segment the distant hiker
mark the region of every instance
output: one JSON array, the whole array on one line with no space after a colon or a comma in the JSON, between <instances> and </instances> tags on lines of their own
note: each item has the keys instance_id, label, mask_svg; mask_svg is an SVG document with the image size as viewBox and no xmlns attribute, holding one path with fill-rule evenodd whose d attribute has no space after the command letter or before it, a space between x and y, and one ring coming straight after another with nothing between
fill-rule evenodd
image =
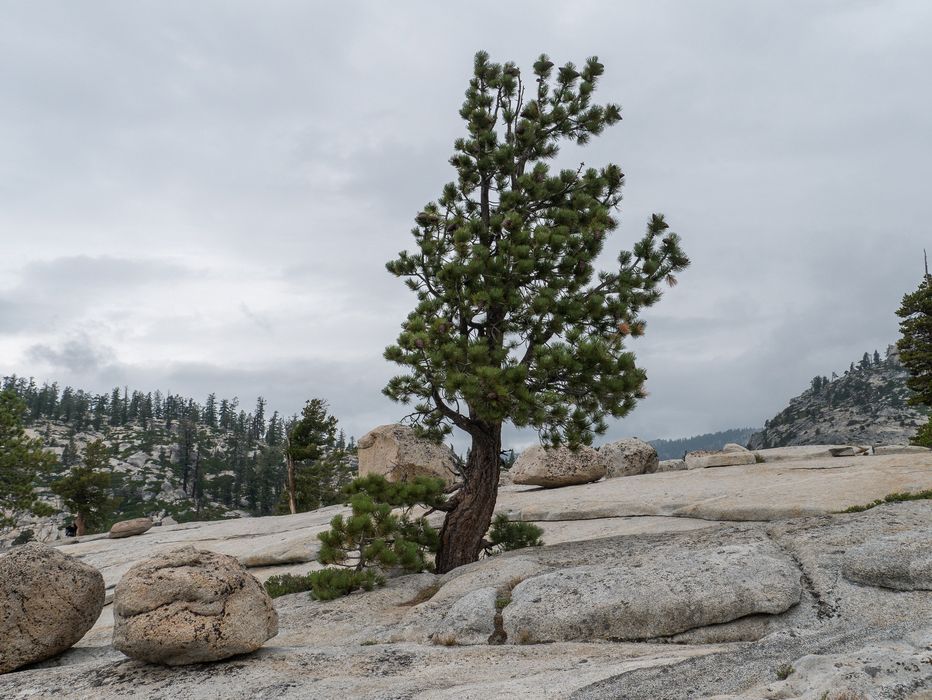
<instances>
[{"instance_id":1,"label":"distant hiker","mask_svg":"<svg viewBox=\"0 0 932 700\"><path fill-rule=\"evenodd\" d=\"M66 537L75 537L77 533L77 527L75 523L71 523L65 526L65 533Z\"/></svg>"}]
</instances>

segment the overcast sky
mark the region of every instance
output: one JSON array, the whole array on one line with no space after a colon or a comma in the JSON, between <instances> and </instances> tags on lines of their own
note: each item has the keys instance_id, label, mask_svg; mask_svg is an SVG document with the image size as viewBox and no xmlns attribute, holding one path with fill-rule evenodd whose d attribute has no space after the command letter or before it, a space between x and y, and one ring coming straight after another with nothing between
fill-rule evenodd
<instances>
[{"instance_id":1,"label":"overcast sky","mask_svg":"<svg viewBox=\"0 0 932 700\"><path fill-rule=\"evenodd\" d=\"M476 49L529 68L542 51L560 63L597 55L607 68L597 96L622 104L624 120L583 150L565 149L564 162L619 163L628 176L619 229L608 242L609 259L640 235L651 212L664 212L694 264L647 317L647 335L632 346L649 375L650 396L629 417L611 426L608 436L675 437L764 422L819 374L828 374L895 340L899 299L918 284L932 213L932 93L927 89L932 56L932 4L925 0L725 2L424 2L40 1L0 2L0 370L104 392L115 385L182 393L203 399L210 390L250 405L261 392L275 409L291 415L311 396L326 397L348 433L357 436L406 412L379 393L394 369L380 357L413 303L410 292L384 269L385 262L410 244L412 216L454 176L447 160L463 126L457 114ZM535 436L509 434L516 446Z\"/></svg>"}]
</instances>

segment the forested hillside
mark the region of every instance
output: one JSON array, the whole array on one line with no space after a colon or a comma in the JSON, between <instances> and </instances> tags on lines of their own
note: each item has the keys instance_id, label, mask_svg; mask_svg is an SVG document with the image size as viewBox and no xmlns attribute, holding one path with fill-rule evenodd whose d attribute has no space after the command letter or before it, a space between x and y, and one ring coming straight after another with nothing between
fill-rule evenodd
<instances>
[{"instance_id":1,"label":"forested hillside","mask_svg":"<svg viewBox=\"0 0 932 700\"><path fill-rule=\"evenodd\" d=\"M108 394L95 394L54 383L36 384L34 380L11 376L3 378L3 389L12 389L27 403L27 426L58 459L51 473L41 475L39 485L45 499L60 508L51 487L81 461L89 444L101 439L109 453L109 502L105 519L95 529L107 528L111 522L138 516L171 517L180 522L243 515L264 515L282 511L284 504L286 435L296 416L286 420L275 410L269 416L267 402L260 396L250 411L241 408L238 399L219 399L212 392L203 403L171 392L144 392L117 388ZM356 473L354 440L339 432L320 460L298 466L298 501L303 511L334 500L341 484ZM58 527L70 517L65 513L44 524L44 528Z\"/></svg>"},{"instance_id":2,"label":"forested hillside","mask_svg":"<svg viewBox=\"0 0 932 700\"><path fill-rule=\"evenodd\" d=\"M736 428L712 433L708 433L687 438L673 439L661 439L650 441L657 451L660 460L682 458L686 452L701 450L720 450L726 443L736 443L744 446L752 434L759 430L755 428Z\"/></svg>"}]
</instances>

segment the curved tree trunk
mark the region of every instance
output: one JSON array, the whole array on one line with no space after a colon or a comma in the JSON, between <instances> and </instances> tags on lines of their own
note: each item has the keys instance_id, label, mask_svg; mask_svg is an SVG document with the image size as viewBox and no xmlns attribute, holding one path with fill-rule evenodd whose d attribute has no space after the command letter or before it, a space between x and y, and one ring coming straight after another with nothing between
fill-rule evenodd
<instances>
[{"instance_id":1,"label":"curved tree trunk","mask_svg":"<svg viewBox=\"0 0 932 700\"><path fill-rule=\"evenodd\" d=\"M297 514L296 497L296 477L294 461L290 454L287 454L287 486L289 510L291 514Z\"/></svg>"},{"instance_id":2,"label":"curved tree trunk","mask_svg":"<svg viewBox=\"0 0 932 700\"><path fill-rule=\"evenodd\" d=\"M86 533L86 521L84 515L80 510L75 515L74 524L76 528L76 536L84 536Z\"/></svg>"},{"instance_id":3,"label":"curved tree trunk","mask_svg":"<svg viewBox=\"0 0 932 700\"><path fill-rule=\"evenodd\" d=\"M483 430L473 434L471 450L463 471L464 482L460 491L454 498L454 508L448 512L440 533L440 544L435 558L436 572L441 574L478 559L484 537L490 524L496 501L500 469L501 435L501 424L484 426Z\"/></svg>"}]
</instances>

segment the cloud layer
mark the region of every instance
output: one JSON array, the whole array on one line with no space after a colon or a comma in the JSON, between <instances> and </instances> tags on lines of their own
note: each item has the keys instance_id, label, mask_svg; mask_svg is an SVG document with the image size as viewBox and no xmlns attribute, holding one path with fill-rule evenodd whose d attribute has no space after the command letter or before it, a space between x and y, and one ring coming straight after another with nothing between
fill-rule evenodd
<instances>
[{"instance_id":1,"label":"cloud layer","mask_svg":"<svg viewBox=\"0 0 932 700\"><path fill-rule=\"evenodd\" d=\"M267 396L272 407L291 414L310 396L326 396L353 435L404 413L379 394L392 369L380 357L412 303L406 288L384 271L384 262L409 244L410 219L452 176L447 159L461 127L457 113L475 49L526 67L544 50L559 62L597 54L607 67L599 95L622 104L624 121L584 149L565 149L562 163L618 161L629 179L613 253L637 237L651 212L662 210L681 236L694 265L649 316L648 335L633 346L649 373L650 398L609 433L664 438L763 422L817 374L826 374L897 337L895 310L902 295L918 283L927 222L932 219L930 95L923 87L931 57L932 6L925 2L475 3L460 7L428 3L217 2L17 4L6 9L0 29L0 321L0 369L100 390L118 384L204 395Z\"/></svg>"}]
</instances>

